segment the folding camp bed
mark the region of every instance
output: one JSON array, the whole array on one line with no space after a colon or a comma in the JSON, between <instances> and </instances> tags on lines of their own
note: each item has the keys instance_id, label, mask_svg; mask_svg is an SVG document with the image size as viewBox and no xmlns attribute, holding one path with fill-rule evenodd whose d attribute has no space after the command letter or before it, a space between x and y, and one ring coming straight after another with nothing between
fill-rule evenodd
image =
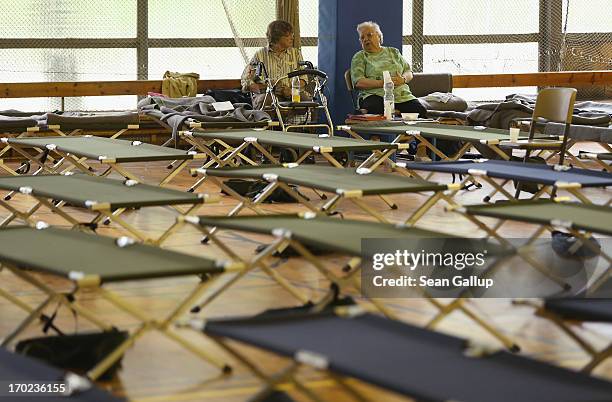
<instances>
[{"instance_id":1,"label":"folding camp bed","mask_svg":"<svg viewBox=\"0 0 612 402\"><path fill-rule=\"evenodd\" d=\"M509 132L505 130L475 126L456 126L436 124L419 123L406 125L382 126L378 127L370 125L338 126L339 130L345 131L354 137L359 139L363 135L390 135L395 136L393 143L405 142L411 139L417 139L442 160L454 161L460 158L475 144L481 144L489 149L503 160L509 160L510 156L500 147L510 147L516 149L537 150L554 149L558 148L559 138L544 135L536 137L533 141L526 141L528 133L522 132L519 136L519 141L515 143L510 142ZM431 143L427 138L460 141L465 143L454 155L446 155Z\"/></svg>"},{"instance_id":2,"label":"folding camp bed","mask_svg":"<svg viewBox=\"0 0 612 402\"><path fill-rule=\"evenodd\" d=\"M17 137L24 136L31 132L36 132L39 128L39 120L43 116L8 116L0 115L0 132L3 135L9 135ZM4 163L4 159L0 159L0 168L12 175L17 175L18 173L13 169ZM6 145L0 151L0 157L2 157L10 150L10 146Z\"/></svg>"},{"instance_id":3,"label":"folding camp bed","mask_svg":"<svg viewBox=\"0 0 612 402\"><path fill-rule=\"evenodd\" d=\"M583 125L573 125L569 127L569 136L566 148L566 155L572 164L584 168L589 168L581 160L582 151L579 151L578 157L569 152L570 148L582 142L593 142L598 143L605 153L612 153L612 128L607 127ZM554 123L551 122L546 124L545 130L545 134L556 135L562 134L564 128L564 124ZM587 153L586 159L591 159L597 161L601 166L610 171L609 165L602 162L606 158L599 158L592 156L597 154Z\"/></svg>"},{"instance_id":4,"label":"folding camp bed","mask_svg":"<svg viewBox=\"0 0 612 402\"><path fill-rule=\"evenodd\" d=\"M484 198L485 203L489 201L498 193L513 201L517 199L504 188L506 184L513 180L539 184L543 186L532 196L532 200L539 198L543 195L555 193L559 190L564 190L582 202L587 204L592 203L581 190L585 188L604 188L612 185L612 175L608 173L557 165L553 166L538 164L507 161L481 159L464 161L423 163L399 163L398 165L412 171L419 171L438 172L465 175L461 187L470 182L475 182L479 179L484 180L493 187L493 191ZM493 179L502 179L503 181L499 183Z\"/></svg>"},{"instance_id":5,"label":"folding camp bed","mask_svg":"<svg viewBox=\"0 0 612 402\"><path fill-rule=\"evenodd\" d=\"M70 136L87 133L90 134L93 132L100 133L109 133L111 138L115 139L129 130L139 130L139 120L137 112L122 112L98 114L85 114L78 112L68 112L64 114L46 113L39 122L37 126L30 128L25 132L17 136L20 137L34 133L51 133L62 136ZM11 145L7 145L2 152L5 152L12 148Z\"/></svg>"},{"instance_id":6,"label":"folding camp bed","mask_svg":"<svg viewBox=\"0 0 612 402\"><path fill-rule=\"evenodd\" d=\"M251 121L233 121L218 117L218 121L209 121L216 118L209 118L205 121L198 120L197 116L183 115L176 111L176 120L172 120L170 125L167 118L172 115L167 114L157 109L142 109L143 113L162 127L168 130L171 134L170 138L161 145L168 146L172 144L176 149L179 141L179 133L183 130L196 129L214 131L233 129L256 129L254 128L266 129L279 126L278 122L272 121L269 117L265 120ZM198 148L192 144L189 151L193 151ZM170 169L178 161L174 161L169 166Z\"/></svg>"},{"instance_id":7,"label":"folding camp bed","mask_svg":"<svg viewBox=\"0 0 612 402\"><path fill-rule=\"evenodd\" d=\"M377 220L388 223L387 219L378 211L364 202L363 197L375 195L380 197L393 209L397 209L397 205L385 197L393 194L434 192L429 198L406 219L405 224L413 225L441 199L452 205L458 205L443 192L450 190L457 191L460 187L455 184L439 184L415 178L373 172L368 168L348 169L339 169L328 166L287 164L283 165L269 165L211 169L199 169L195 171L203 175L231 196L240 202L227 216L237 215L243 208L248 208L258 213L263 213L259 207L277 188L284 190L297 201L314 212L322 211L332 214L342 200L348 200ZM220 178L263 179L270 182L254 200L242 196L224 184ZM294 189L288 185L293 184L335 194L318 208Z\"/></svg>"},{"instance_id":8,"label":"folding camp bed","mask_svg":"<svg viewBox=\"0 0 612 402\"><path fill-rule=\"evenodd\" d=\"M102 220L107 219L115 223L141 241L159 245L176 230L176 225L172 225L157 238L152 238L119 216L128 208L159 206L167 207L181 214L193 213L204 203L210 201L211 197L201 194L192 194L181 191L143 184L129 180L123 181L81 174L69 175L51 175L0 177L0 189L18 192L34 198L37 203L25 211L20 211L11 203L0 200L0 205L9 211L10 215L0 221L0 227L4 227L16 219L21 219L32 226L34 225L33 214L41 208L45 207L60 216L75 228L84 226L95 229ZM94 217L90 222L82 223L70 214L71 210L62 207L66 205L85 209L93 213ZM180 204L188 207L184 212L179 209Z\"/></svg>"},{"instance_id":9,"label":"folding camp bed","mask_svg":"<svg viewBox=\"0 0 612 402\"><path fill-rule=\"evenodd\" d=\"M557 326L580 346L590 357L590 361L583 367L582 371L587 372L591 372L600 364L604 362L607 358L612 357L612 340L607 347L599 350L573 328L587 322L608 324L612 324L612 299L593 298L591 299L552 299L546 300L541 305L528 301L515 301L514 303L520 305L529 305L536 308L536 314L549 320Z\"/></svg>"},{"instance_id":10,"label":"folding camp bed","mask_svg":"<svg viewBox=\"0 0 612 402\"><path fill-rule=\"evenodd\" d=\"M0 382L3 386L0 390L0 400L38 400L48 402L59 402L63 401L72 402L118 402L124 400L113 396L97 388L86 379L75 374L56 369L36 360L0 349Z\"/></svg>"},{"instance_id":11,"label":"folding camp bed","mask_svg":"<svg viewBox=\"0 0 612 402\"><path fill-rule=\"evenodd\" d=\"M55 113L45 113L46 124L40 126L38 131L51 131L61 136L71 136L79 134L95 132L110 132L113 139L118 137L130 130L139 130L139 120L138 113L134 112L119 112L117 113L91 114L73 113L68 113L60 115Z\"/></svg>"},{"instance_id":12,"label":"folding camp bed","mask_svg":"<svg viewBox=\"0 0 612 402\"><path fill-rule=\"evenodd\" d=\"M114 171L124 177L134 180L139 181L137 177L123 166L124 163L180 160L181 162L162 179L159 185L163 186L173 179L191 160L204 158L205 155L190 151L186 151L148 144L137 141L130 141L89 136L73 136L69 137L42 137L20 138L1 138L2 143L7 143L17 152L32 162L40 166L34 174L42 172L53 173L70 171L76 169L92 175L92 168L85 164L85 160L94 160L106 166L106 169L99 175L106 176ZM27 149L38 149L44 150L43 156L31 154ZM48 161L46 156L50 154L54 156L53 162ZM61 171L64 163L69 163L68 167Z\"/></svg>"},{"instance_id":13,"label":"folding camp bed","mask_svg":"<svg viewBox=\"0 0 612 402\"><path fill-rule=\"evenodd\" d=\"M578 154L578 159L584 159L594 161L604 170L612 174L612 165L609 163L612 163L612 152L595 153L587 152L582 152Z\"/></svg>"},{"instance_id":14,"label":"folding camp bed","mask_svg":"<svg viewBox=\"0 0 612 402\"><path fill-rule=\"evenodd\" d=\"M612 383L503 351L492 351L462 339L368 314L361 314L347 307L338 307L333 310L317 314L309 313L290 313L239 319L212 320L202 323L193 323L194 327L217 340L219 345L240 361L259 379L265 383L265 388L252 400L262 400L280 386L288 383L311 400L320 401L324 399L298 377L299 371L304 366L325 372L339 389L352 399L360 401L370 400L348 378L353 378L420 401L456 401L483 402L548 401L563 402L586 401L609 401L612 394ZM227 341L234 341L259 348L290 359L289 365L273 375L268 374L234 345Z\"/></svg>"},{"instance_id":15,"label":"folding camp bed","mask_svg":"<svg viewBox=\"0 0 612 402\"><path fill-rule=\"evenodd\" d=\"M260 263L276 252L291 246L327 279L341 290L355 289L365 297L380 311L388 317L395 317L394 313L381 302L369 296L361 285L360 278L362 256L369 257L362 251L362 238L394 239L412 241L430 238L455 238L451 235L402 225L391 225L382 223L330 218L309 212L298 215L287 215L224 217L191 216L178 218L194 226L230 257L236 261L244 262L215 235L215 228L235 230L274 236L275 241L257 254L252 260ZM468 293L463 292L452 302L445 304L430 296L423 288L422 293L439 312L426 326L431 327L437 325L441 320L455 311L460 311L496 338L511 350L518 350L518 346L502 333L474 312L466 303L465 297ZM329 266L320 258L313 254L313 249L343 254L352 257L343 268L345 275L338 275L332 272ZM266 274L279 283L296 298L303 302L309 302L308 297L278 281L280 276L274 271L263 265ZM491 256L497 256L495 262L487 270L491 270L512 252L488 243L487 247ZM255 263L247 263L247 270L252 270L258 267ZM234 282L241 278L237 276ZM233 283L227 282L228 287Z\"/></svg>"},{"instance_id":16,"label":"folding camp bed","mask_svg":"<svg viewBox=\"0 0 612 402\"><path fill-rule=\"evenodd\" d=\"M612 272L612 257L606 250L604 246L598 247L590 241L591 233L597 233L607 235L612 235L612 207L543 200L537 200L491 205L478 205L456 208L455 210L465 216L486 232L488 236L495 238L503 245L509 242L497 232L505 221L510 220L541 225L526 241L525 246L532 244L546 231L552 232L556 228L560 228L568 232L580 240L583 245L605 260L603 273L589 286L592 292L596 291L610 276ZM501 221L491 228L476 217L480 216L492 217Z\"/></svg>"},{"instance_id":17,"label":"folding camp bed","mask_svg":"<svg viewBox=\"0 0 612 402\"><path fill-rule=\"evenodd\" d=\"M226 371L228 367L196 345L184 338L174 330L173 325L193 304L198 302L209 286L219 274L244 268L238 263L227 264L137 243L126 237L117 239L74 231L55 229L41 223L35 228L14 226L0 230L0 266L45 294L45 300L36 307L31 307L7 291L1 289L0 294L29 313L13 332L3 339L0 346L8 346L31 324L38 319L43 319L45 308L57 304L66 306L76 314L103 330L112 330L112 323L99 318L95 312L79 303L78 294L81 290L92 291L126 314L138 320L140 325L125 341L87 373L90 379L95 380L118 360L146 332L155 330L212 364ZM167 316L147 312L102 285L109 283L185 276L199 275L201 279ZM35 273L44 273L70 282L74 288L69 292L56 290ZM27 254L23 249L27 244Z\"/></svg>"},{"instance_id":18,"label":"folding camp bed","mask_svg":"<svg viewBox=\"0 0 612 402\"><path fill-rule=\"evenodd\" d=\"M228 129L245 129L260 128L265 129L271 127L275 127L280 124L271 120L251 121L228 121L224 120L214 121L209 121L212 119L208 119L205 121L200 121L197 116L184 116L184 118L182 126L187 129L217 130ZM168 130L173 135L161 146L169 146L173 141L176 146L178 139L174 132L175 128L166 121L167 114L157 109L149 109L141 111L148 117L162 127Z\"/></svg>"},{"instance_id":19,"label":"folding camp bed","mask_svg":"<svg viewBox=\"0 0 612 402\"><path fill-rule=\"evenodd\" d=\"M245 155L246 150L252 147L263 155L269 162L278 164L279 160L266 149L267 146L274 146L286 149L295 149L299 151L294 162L300 164L312 154L319 154L335 167L343 167L333 154L339 152L368 152L373 153L358 166L367 167L374 170L396 152L408 148L408 144L394 144L345 138L336 136L304 134L255 129L250 131L240 130L229 130L213 132L196 130L179 133L183 138L201 152L205 153L212 159L203 167L211 167L236 166L238 160L253 165L258 164ZM212 146L219 146L219 152L215 153Z\"/></svg>"}]
</instances>

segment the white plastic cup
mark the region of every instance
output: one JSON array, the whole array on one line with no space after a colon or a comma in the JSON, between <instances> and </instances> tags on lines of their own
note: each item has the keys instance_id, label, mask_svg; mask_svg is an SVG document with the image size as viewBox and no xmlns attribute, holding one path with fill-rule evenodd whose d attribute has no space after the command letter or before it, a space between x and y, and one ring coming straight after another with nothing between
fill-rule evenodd
<instances>
[{"instance_id":1,"label":"white plastic cup","mask_svg":"<svg viewBox=\"0 0 612 402\"><path fill-rule=\"evenodd\" d=\"M510 128L509 131L510 137L510 141L513 142L518 142L520 131L520 129L518 128Z\"/></svg>"}]
</instances>

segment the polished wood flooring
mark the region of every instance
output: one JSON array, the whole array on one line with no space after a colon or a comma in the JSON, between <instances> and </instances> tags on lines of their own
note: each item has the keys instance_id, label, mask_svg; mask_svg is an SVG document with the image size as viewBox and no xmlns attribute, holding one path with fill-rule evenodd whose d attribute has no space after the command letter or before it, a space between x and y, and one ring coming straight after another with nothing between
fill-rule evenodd
<instances>
[{"instance_id":1,"label":"polished wood flooring","mask_svg":"<svg viewBox=\"0 0 612 402\"><path fill-rule=\"evenodd\" d=\"M222 376L210 366L159 335L152 334L144 337L126 354L119 377L114 382L100 384L116 394L138 401L244 401L257 392L259 380L236 363L232 376ZM573 369L585 364L588 358L576 344L549 322L534 315L532 308L513 306L508 299L479 299L470 302L474 309L493 323L505 334L519 342L524 355ZM258 313L266 309L296 305L295 300L263 274L255 272L241 281L198 315L202 317L228 317ZM183 278L133 282L109 285L114 290L149 313L160 316L169 311L194 286L197 278ZM276 269L294 284L315 297L326 290L328 283L302 260L293 258L272 262ZM476 236L484 234L462 217L445 211L443 203L439 203L418 223L419 227L448 232L457 235ZM184 227L164 244L166 248L202 256L225 258L216 246L200 244L200 235L195 229ZM126 215L127 220L148 233L158 234L173 222L175 214L164 208L144 208ZM390 299L387 303L404 321L423 326L434 314L436 310L422 299ZM443 320L437 330L498 346L498 342L460 313L455 313ZM95 310L98 316L122 328L133 329L137 323L90 293L85 293L79 298L86 306ZM392 197L401 207L397 210L390 210L377 198L367 202L392 221L401 221L425 199L422 195L399 195ZM223 230L219 235L233 250L246 257L251 256L255 247L270 238ZM350 400L319 372L306 369L300 376L329 401ZM2 286L32 305L43 299L38 292L4 272L0 276ZM24 313L0 297L0 336L8 333L22 317ZM600 348L612 341L612 327L601 325L585 325L580 332ZM247 355L252 357L269 372L279 370L286 362L275 356L250 348L240 347ZM130 167L147 182L153 182L166 173L162 162ZM69 311L60 310L58 322L66 331L91 328L85 321L75 319ZM351 381L374 401L406 400L370 386ZM219 204L205 205L199 210L200 214L223 215L235 204L225 196ZM206 346L216 355L235 363L202 335L185 328L184 334L193 341ZM501 229L504 235L510 237L524 237L533 229L529 224L507 224ZM465 204L480 203L488 188L462 192L456 199ZM597 202L606 202L612 194L609 190L586 190L587 195ZM186 189L194 179L184 172L173 181L172 187ZM370 219L347 203L342 208L345 218ZM596 375L612 379L612 358L596 370ZM294 205L267 205L269 211L286 212L304 210ZM37 219L64 225L46 210L36 214ZM18 195L10 202L23 207L32 203ZM106 227L99 230L100 234L118 236L118 230ZM67 285L48 277L42 278L52 286L61 288ZM450 175L434 175L433 180L450 183ZM218 193L218 189L208 185L199 189L204 192ZM40 336L40 328L31 328L27 336ZM329 256L329 263L345 261L340 257ZM304 400L296 391L288 390L295 399ZM305 194L315 200L316 195L305 189ZM23 245L23 251L27 254L27 245Z\"/></svg>"}]
</instances>

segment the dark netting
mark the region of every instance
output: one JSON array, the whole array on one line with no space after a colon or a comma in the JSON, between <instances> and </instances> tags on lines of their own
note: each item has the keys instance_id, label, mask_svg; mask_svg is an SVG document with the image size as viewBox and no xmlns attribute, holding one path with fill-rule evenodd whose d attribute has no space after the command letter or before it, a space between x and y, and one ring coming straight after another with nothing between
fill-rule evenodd
<instances>
[{"instance_id":1,"label":"dark netting","mask_svg":"<svg viewBox=\"0 0 612 402\"><path fill-rule=\"evenodd\" d=\"M454 74L499 73L525 73L541 71L577 71L608 70L612 68L612 24L609 16L610 0L506 0L493 2L486 0L465 1L461 0L404 0L403 49L404 56L414 67L415 71L434 72L450 72ZM454 90L458 94L472 100L503 99L505 95L512 93L536 93L537 87L511 87L507 88L479 88ZM580 87L578 97L582 99L609 99L612 92L612 86Z\"/></svg>"}]
</instances>

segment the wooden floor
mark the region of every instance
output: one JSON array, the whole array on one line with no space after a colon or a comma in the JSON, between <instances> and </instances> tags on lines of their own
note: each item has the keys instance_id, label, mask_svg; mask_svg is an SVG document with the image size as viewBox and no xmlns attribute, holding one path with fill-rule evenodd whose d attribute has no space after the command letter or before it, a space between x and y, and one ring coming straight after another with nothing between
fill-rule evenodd
<instances>
[{"instance_id":1,"label":"wooden floor","mask_svg":"<svg viewBox=\"0 0 612 402\"><path fill-rule=\"evenodd\" d=\"M151 334L144 337L127 353L118 380L101 385L116 394L138 401L166 401L172 398L182 401L245 401L258 389L259 381L236 363L233 375L223 377L211 367L160 336ZM477 311L496 325L505 334L520 344L523 354L541 360L575 369L588 362L586 354L564 334L546 320L534 316L532 308L513 306L508 299L478 299L470 302ZM228 317L254 314L266 309L296 305L293 299L264 275L256 272L241 281L201 313L201 317ZM160 315L168 311L196 284L197 278L180 278L116 284L108 286L151 314ZM310 267L298 259L274 261L276 269L300 288L316 297L326 290L328 283ZM467 236L484 235L462 217L445 211L440 202L419 222L417 226ZM220 250L211 245L200 245L200 235L193 229L185 227L164 244L166 248L202 256L225 258ZM436 312L429 303L420 299L390 299L387 303L403 320L418 325L426 323ZM144 208L126 216L129 221L151 234L159 233L174 221L174 213L162 208ZM438 330L498 346L497 341L484 332L460 313L455 313L440 323ZM136 322L99 300L95 294L86 293L79 300L97 312L99 317L127 329L135 328ZM425 199L419 195L400 195L392 198L400 205L399 210L390 210L377 198L368 202L392 221L401 221ZM246 257L251 256L255 247L270 240L266 237L226 231L219 234L239 254ZM330 401L349 401L321 373L307 370L300 375ZM41 295L6 273L0 273L1 286L32 304L42 301ZM23 316L23 312L0 298L0 335L8 333ZM612 328L601 325L587 325L580 331L601 348L612 340ZM241 347L268 371L278 370L286 361L260 351ZM145 181L152 182L166 173L162 163L132 167ZM85 330L90 327L84 320L77 321L69 311L60 310L58 321L64 329ZM226 197L218 204L202 206L200 214L223 215L235 204ZM199 333L184 329L186 336L202 345L210 346L211 352L231 363L235 363ZM357 384L373 401L406 400L372 387ZM480 203L488 188L461 192L457 199L464 204ZM507 224L501 232L508 237L525 237L531 229L529 225ZM587 190L587 194L595 201L606 202L612 194L609 190ZM594 374L612 379L612 359L608 359ZM195 179L183 173L172 183L173 187L184 189ZM368 219L359 210L344 206L343 211L345 218ZM287 212L303 210L295 205L275 205L267 207L272 211ZM56 217L42 210L36 217L51 223L60 223ZM111 228L101 228L100 234L117 236L119 232ZM11 203L24 206L30 202L18 195ZM433 181L450 182L450 175L435 175ZM26 336L40 336L39 328L32 328ZM62 287L67 285L45 277L52 286ZM218 189L204 186L200 191L218 193ZM339 267L344 258L331 256L330 262L337 261ZM304 399L292 389L289 393L298 400ZM306 190L305 194L313 199L317 196Z\"/></svg>"}]
</instances>

